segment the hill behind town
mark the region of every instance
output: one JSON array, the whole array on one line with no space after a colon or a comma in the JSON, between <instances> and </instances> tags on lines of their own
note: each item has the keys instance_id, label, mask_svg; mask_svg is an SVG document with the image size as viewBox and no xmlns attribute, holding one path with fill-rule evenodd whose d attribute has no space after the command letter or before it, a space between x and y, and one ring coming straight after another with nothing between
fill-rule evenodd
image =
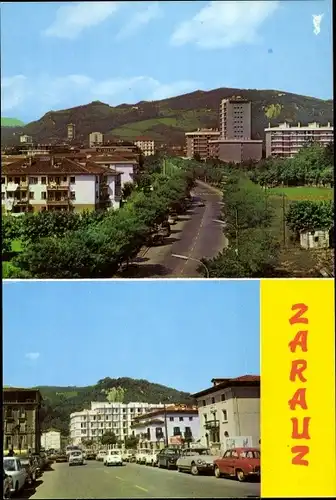
<instances>
[{"instance_id":1,"label":"hill behind town","mask_svg":"<svg viewBox=\"0 0 336 500\"><path fill-rule=\"evenodd\" d=\"M99 101L59 111L50 111L41 118L22 127L2 127L2 145L11 145L17 143L20 133L31 135L36 142L65 139L67 123L76 124L76 138L80 141L87 141L90 132L102 132L109 138L133 139L141 135L149 136L157 141L169 144L184 144L184 133L203 127L218 127L219 115L219 106L221 99L239 95L252 101L252 139L264 139L264 130L269 124L276 125L285 121L291 124L299 122L303 125L313 121L323 124L333 121L333 100L324 100L277 90L259 90L228 88L220 88L208 91L198 91L158 101L142 101L135 104L121 104L114 107Z\"/></svg>"},{"instance_id":2,"label":"hill behind town","mask_svg":"<svg viewBox=\"0 0 336 500\"><path fill-rule=\"evenodd\" d=\"M66 387L44 386L35 387L41 392L43 398L42 411L42 430L45 431L51 428L61 431L66 436L69 431L69 419L72 412L79 411L90 408L91 401L98 401L102 402L107 401L105 391L113 388L120 388L124 389L124 403L135 402L160 403L195 403L189 393L179 391L175 389L140 379L134 379L125 377L116 379L112 379L108 377L98 381L96 385L81 387L72 386Z\"/></svg>"}]
</instances>

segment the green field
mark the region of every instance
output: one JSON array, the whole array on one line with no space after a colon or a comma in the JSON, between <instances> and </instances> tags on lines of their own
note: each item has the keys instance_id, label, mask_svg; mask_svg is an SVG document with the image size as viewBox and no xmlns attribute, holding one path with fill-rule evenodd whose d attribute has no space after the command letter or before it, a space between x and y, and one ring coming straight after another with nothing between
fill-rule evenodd
<instances>
[{"instance_id":1,"label":"green field","mask_svg":"<svg viewBox=\"0 0 336 500\"><path fill-rule=\"evenodd\" d=\"M1 126L4 127L14 127L23 126L25 125L21 120L14 118L1 117Z\"/></svg>"},{"instance_id":2,"label":"green field","mask_svg":"<svg viewBox=\"0 0 336 500\"><path fill-rule=\"evenodd\" d=\"M334 192L332 188L302 186L304 187L279 187L268 190L271 195L276 195L281 196L284 194L288 200L294 201L299 200L312 200L316 201L321 200L329 200L333 199L333 194Z\"/></svg>"}]
</instances>

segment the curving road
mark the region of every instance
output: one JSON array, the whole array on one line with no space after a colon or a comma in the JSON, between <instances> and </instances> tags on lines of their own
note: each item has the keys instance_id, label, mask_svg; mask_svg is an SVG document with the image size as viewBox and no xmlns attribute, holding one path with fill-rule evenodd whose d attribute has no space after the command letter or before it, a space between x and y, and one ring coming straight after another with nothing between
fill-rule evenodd
<instances>
[{"instance_id":1,"label":"curving road","mask_svg":"<svg viewBox=\"0 0 336 500\"><path fill-rule=\"evenodd\" d=\"M223 233L222 226L214 221L219 218L221 207L221 194L213 188L199 182L193 192L193 204L187 215L179 217L179 222L172 227L172 235L166 239L164 245L150 248L136 263L130 270L128 277L135 277L198 278L203 277L196 271L200 264L191 259L212 258L227 245L227 240ZM184 260L172 257L172 253L189 257L190 260ZM205 203L204 207L197 206L201 199Z\"/></svg>"},{"instance_id":2,"label":"curving road","mask_svg":"<svg viewBox=\"0 0 336 500\"><path fill-rule=\"evenodd\" d=\"M102 463L93 461L83 466L69 467L67 463L53 464L53 470L46 473L42 476L42 482L31 496L25 498L38 499L77 499L130 498L166 498L170 497L191 498L214 498L237 497L260 496L260 483L242 483L229 479L217 479L213 476L199 476L195 477L188 474L170 470L159 469L135 464L126 464L122 467L104 467Z\"/></svg>"}]
</instances>

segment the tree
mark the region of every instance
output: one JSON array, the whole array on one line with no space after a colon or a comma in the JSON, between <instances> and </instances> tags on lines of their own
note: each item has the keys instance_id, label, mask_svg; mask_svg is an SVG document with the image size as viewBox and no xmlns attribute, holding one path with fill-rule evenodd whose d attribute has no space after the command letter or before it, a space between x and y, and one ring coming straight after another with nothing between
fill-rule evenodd
<instances>
[{"instance_id":1,"label":"tree","mask_svg":"<svg viewBox=\"0 0 336 500\"><path fill-rule=\"evenodd\" d=\"M297 233L303 230L329 230L333 227L334 221L334 203L332 200L326 201L315 201L304 200L291 203L286 215L286 222L288 226L292 231Z\"/></svg>"},{"instance_id":2,"label":"tree","mask_svg":"<svg viewBox=\"0 0 336 500\"><path fill-rule=\"evenodd\" d=\"M139 440L138 436L134 436L133 435L125 437L124 442L125 448L128 449L136 449L138 444Z\"/></svg>"},{"instance_id":3,"label":"tree","mask_svg":"<svg viewBox=\"0 0 336 500\"><path fill-rule=\"evenodd\" d=\"M123 200L127 200L130 196L134 190L135 188L134 183L128 182L126 182L123 187L122 190L122 198Z\"/></svg>"},{"instance_id":4,"label":"tree","mask_svg":"<svg viewBox=\"0 0 336 500\"><path fill-rule=\"evenodd\" d=\"M118 442L116 435L111 431L107 431L102 435L101 440L100 439L102 445L113 445L117 444L117 440Z\"/></svg>"}]
</instances>

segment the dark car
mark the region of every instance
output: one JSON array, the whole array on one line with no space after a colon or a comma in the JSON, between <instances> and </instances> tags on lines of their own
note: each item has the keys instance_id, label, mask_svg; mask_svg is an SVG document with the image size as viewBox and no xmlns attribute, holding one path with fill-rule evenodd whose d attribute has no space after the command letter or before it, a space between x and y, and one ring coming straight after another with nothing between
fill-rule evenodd
<instances>
[{"instance_id":1,"label":"dark car","mask_svg":"<svg viewBox=\"0 0 336 500\"><path fill-rule=\"evenodd\" d=\"M55 459L56 464L57 463L63 463L68 461L68 458L66 454L64 453L58 453Z\"/></svg>"},{"instance_id":2,"label":"dark car","mask_svg":"<svg viewBox=\"0 0 336 500\"><path fill-rule=\"evenodd\" d=\"M20 456L20 462L22 467L26 470L27 474L27 483L32 485L40 475L40 469L38 465L37 461L29 456Z\"/></svg>"},{"instance_id":3,"label":"dark car","mask_svg":"<svg viewBox=\"0 0 336 500\"><path fill-rule=\"evenodd\" d=\"M96 453L90 451L86 453L86 460L95 460L96 458Z\"/></svg>"},{"instance_id":4,"label":"dark car","mask_svg":"<svg viewBox=\"0 0 336 500\"><path fill-rule=\"evenodd\" d=\"M176 463L181 453L179 449L171 447L167 447L163 449L157 454L157 458L158 468L162 468L163 467L169 469L176 468Z\"/></svg>"}]
</instances>

